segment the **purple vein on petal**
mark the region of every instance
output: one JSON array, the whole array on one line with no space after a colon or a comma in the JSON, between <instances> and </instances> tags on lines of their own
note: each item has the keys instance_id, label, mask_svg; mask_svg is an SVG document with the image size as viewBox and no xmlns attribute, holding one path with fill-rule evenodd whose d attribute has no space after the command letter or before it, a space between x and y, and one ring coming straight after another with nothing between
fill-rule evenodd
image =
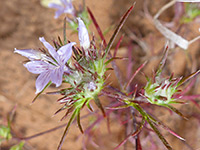
<instances>
[{"instance_id":1,"label":"purple vein on petal","mask_svg":"<svg viewBox=\"0 0 200 150\"><path fill-rule=\"evenodd\" d=\"M71 43L65 45L60 48L57 52L60 57L61 60L64 64L68 61L72 54L72 46L76 44L75 42L71 42Z\"/></svg>"},{"instance_id":2,"label":"purple vein on petal","mask_svg":"<svg viewBox=\"0 0 200 150\"><path fill-rule=\"evenodd\" d=\"M59 57L56 51L53 47L53 46L50 45L44 38L45 37L40 37L39 39L48 50L51 56L58 62L59 61Z\"/></svg>"},{"instance_id":3,"label":"purple vein on petal","mask_svg":"<svg viewBox=\"0 0 200 150\"><path fill-rule=\"evenodd\" d=\"M28 69L28 71L34 74L39 74L48 70L50 66L49 65L48 63L41 61L31 61L23 65Z\"/></svg>"},{"instance_id":4,"label":"purple vein on petal","mask_svg":"<svg viewBox=\"0 0 200 150\"><path fill-rule=\"evenodd\" d=\"M42 91L46 85L47 85L51 78L51 72L50 71L46 71L46 72L41 73L36 80L36 94Z\"/></svg>"},{"instance_id":5,"label":"purple vein on petal","mask_svg":"<svg viewBox=\"0 0 200 150\"><path fill-rule=\"evenodd\" d=\"M56 84L56 87L60 86L62 83L62 78L64 71L64 67L61 67L57 68L52 71L51 78L52 83Z\"/></svg>"}]
</instances>

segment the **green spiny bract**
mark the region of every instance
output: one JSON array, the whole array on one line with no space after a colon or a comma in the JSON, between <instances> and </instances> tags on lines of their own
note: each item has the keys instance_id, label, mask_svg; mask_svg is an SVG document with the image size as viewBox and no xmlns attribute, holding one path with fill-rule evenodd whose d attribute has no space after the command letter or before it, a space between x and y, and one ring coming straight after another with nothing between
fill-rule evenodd
<instances>
[{"instance_id":1,"label":"green spiny bract","mask_svg":"<svg viewBox=\"0 0 200 150\"><path fill-rule=\"evenodd\" d=\"M98 50L92 49L88 49L87 51L78 49L78 50L74 48L75 54L80 53L74 57L74 61L73 65L70 65L71 70L69 75L64 76L64 82L65 82L69 83L71 87L66 89L61 90L60 93L65 96L58 100L60 103L64 104L64 108L69 109L71 108L75 110L79 110L86 104L90 110L91 108L89 104L90 100L96 100L99 93L100 93L104 86L105 79L106 65L103 58L101 54L96 51Z\"/></svg>"},{"instance_id":2,"label":"green spiny bract","mask_svg":"<svg viewBox=\"0 0 200 150\"><path fill-rule=\"evenodd\" d=\"M148 79L148 81L144 89L145 90L144 95L150 103L160 105L173 103L177 103L174 101L176 100L173 96L174 94L178 92L177 87L178 87L177 84L180 80L176 79L163 79L159 77L156 77L155 81L153 84L152 80Z\"/></svg>"}]
</instances>

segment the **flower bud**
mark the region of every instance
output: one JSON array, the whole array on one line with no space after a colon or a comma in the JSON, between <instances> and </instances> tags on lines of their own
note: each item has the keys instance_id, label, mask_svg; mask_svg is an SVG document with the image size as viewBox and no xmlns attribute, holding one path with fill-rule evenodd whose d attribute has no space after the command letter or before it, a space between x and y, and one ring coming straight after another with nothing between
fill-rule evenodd
<instances>
[{"instance_id":1,"label":"flower bud","mask_svg":"<svg viewBox=\"0 0 200 150\"><path fill-rule=\"evenodd\" d=\"M90 42L88 32L86 27L83 21L79 18L77 18L78 22L78 33L80 44L80 46L84 48L85 50L89 48L90 46Z\"/></svg>"}]
</instances>

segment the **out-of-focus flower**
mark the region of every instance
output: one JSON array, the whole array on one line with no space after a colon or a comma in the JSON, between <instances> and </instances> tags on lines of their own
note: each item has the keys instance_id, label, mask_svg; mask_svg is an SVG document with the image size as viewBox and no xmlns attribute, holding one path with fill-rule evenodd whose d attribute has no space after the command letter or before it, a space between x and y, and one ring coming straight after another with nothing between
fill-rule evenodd
<instances>
[{"instance_id":1,"label":"out-of-focus flower","mask_svg":"<svg viewBox=\"0 0 200 150\"><path fill-rule=\"evenodd\" d=\"M51 8L57 9L57 12L56 10L55 14L54 18L57 19L60 15L64 13L74 15L75 10L72 3L72 0L60 0L61 3L54 3L56 2L50 3L49 2L48 7Z\"/></svg>"},{"instance_id":2,"label":"out-of-focus flower","mask_svg":"<svg viewBox=\"0 0 200 150\"><path fill-rule=\"evenodd\" d=\"M84 23L81 19L82 18L77 18L78 22L78 33L80 44L80 46L84 48L85 50L89 48L90 46L90 42L88 32L86 27Z\"/></svg>"},{"instance_id":3,"label":"out-of-focus flower","mask_svg":"<svg viewBox=\"0 0 200 150\"><path fill-rule=\"evenodd\" d=\"M47 6L51 3L53 3L61 5L62 4L60 0L40 0L41 5L45 7L49 7Z\"/></svg>"},{"instance_id":4,"label":"out-of-focus flower","mask_svg":"<svg viewBox=\"0 0 200 150\"><path fill-rule=\"evenodd\" d=\"M38 51L30 49L26 50L21 50L15 49L15 51L14 52L26 57L30 60L32 60L25 64L24 65L28 70L29 71L34 74L40 74L37 79L36 82L36 94L42 91L44 88L49 82L50 81L52 81L52 83L56 84L56 87L60 86L62 82L62 79L64 72L68 72L69 71L67 67L65 65L67 61L68 61L72 54L72 46L76 44L75 42L72 42L61 47L60 47L57 52L43 37L39 38L39 39L48 50L48 51L51 56L48 56Z\"/></svg>"}]
</instances>

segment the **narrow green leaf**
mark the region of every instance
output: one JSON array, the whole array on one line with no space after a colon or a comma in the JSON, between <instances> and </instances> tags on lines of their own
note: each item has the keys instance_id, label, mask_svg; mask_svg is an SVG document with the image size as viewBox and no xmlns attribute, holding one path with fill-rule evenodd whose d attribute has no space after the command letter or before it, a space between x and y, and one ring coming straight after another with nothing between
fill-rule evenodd
<instances>
[{"instance_id":1,"label":"narrow green leaf","mask_svg":"<svg viewBox=\"0 0 200 150\"><path fill-rule=\"evenodd\" d=\"M58 40L60 45L63 46L62 40L61 40L60 36L58 36Z\"/></svg>"},{"instance_id":2,"label":"narrow green leaf","mask_svg":"<svg viewBox=\"0 0 200 150\"><path fill-rule=\"evenodd\" d=\"M183 118L183 119L188 120L181 112L174 107L170 105L163 105L167 107L174 112Z\"/></svg>"},{"instance_id":3,"label":"narrow green leaf","mask_svg":"<svg viewBox=\"0 0 200 150\"><path fill-rule=\"evenodd\" d=\"M106 107L106 109L114 110L123 109L131 106L127 105L121 105L123 106L110 107Z\"/></svg>"},{"instance_id":4,"label":"narrow green leaf","mask_svg":"<svg viewBox=\"0 0 200 150\"><path fill-rule=\"evenodd\" d=\"M74 110L74 112L71 117L69 121L68 122L62 137L61 139L58 147L57 150L61 150L62 146L67 134L69 128L75 118L77 114L77 111L79 110Z\"/></svg>"},{"instance_id":5,"label":"narrow green leaf","mask_svg":"<svg viewBox=\"0 0 200 150\"><path fill-rule=\"evenodd\" d=\"M145 123L145 118L143 117L141 122L138 128L137 129L137 130L130 134L126 136L126 138L119 144L117 144L119 145L115 147L114 150L116 150L121 146L126 143L127 140L132 136L133 137L138 135L141 131Z\"/></svg>"},{"instance_id":6,"label":"narrow green leaf","mask_svg":"<svg viewBox=\"0 0 200 150\"><path fill-rule=\"evenodd\" d=\"M128 104L131 106L135 108L145 119L148 118L148 114L140 107L141 106L137 104L132 102L133 103Z\"/></svg>"},{"instance_id":7,"label":"narrow green leaf","mask_svg":"<svg viewBox=\"0 0 200 150\"><path fill-rule=\"evenodd\" d=\"M146 120L154 131L160 139L164 145L165 145L168 150L174 150L172 148L167 141L160 132L155 126L149 119L146 119Z\"/></svg>"},{"instance_id":8,"label":"narrow green leaf","mask_svg":"<svg viewBox=\"0 0 200 150\"><path fill-rule=\"evenodd\" d=\"M7 117L7 127L11 129L11 123L13 122L14 118L15 114L16 116L17 103L12 109Z\"/></svg>"},{"instance_id":9,"label":"narrow green leaf","mask_svg":"<svg viewBox=\"0 0 200 150\"><path fill-rule=\"evenodd\" d=\"M78 110L77 115L77 123L79 128L82 134L83 133L84 133L83 129L80 122L80 110Z\"/></svg>"},{"instance_id":10,"label":"narrow green leaf","mask_svg":"<svg viewBox=\"0 0 200 150\"><path fill-rule=\"evenodd\" d=\"M113 57L104 63L106 64L104 65L107 65L111 62L115 60L120 60L125 59L127 58L119 57Z\"/></svg>"},{"instance_id":11,"label":"narrow green leaf","mask_svg":"<svg viewBox=\"0 0 200 150\"><path fill-rule=\"evenodd\" d=\"M46 88L50 86L52 82L50 81L44 88L40 93L38 93L32 101L33 104L37 98L43 93Z\"/></svg>"},{"instance_id":12,"label":"narrow green leaf","mask_svg":"<svg viewBox=\"0 0 200 150\"><path fill-rule=\"evenodd\" d=\"M112 47L114 41L119 32L127 19L127 18L134 7L135 6L135 2L128 10L124 15L121 20L119 24L115 30L107 46L105 50L104 60L105 60L109 52L111 47Z\"/></svg>"},{"instance_id":13,"label":"narrow green leaf","mask_svg":"<svg viewBox=\"0 0 200 150\"><path fill-rule=\"evenodd\" d=\"M161 73L166 62L166 61L168 54L169 48L170 47L166 46L165 51L163 55L162 59L158 67L156 74L156 76L160 76Z\"/></svg>"},{"instance_id":14,"label":"narrow green leaf","mask_svg":"<svg viewBox=\"0 0 200 150\"><path fill-rule=\"evenodd\" d=\"M95 103L102 112L104 117L106 117L106 114L102 105L97 95L94 96L94 101Z\"/></svg>"},{"instance_id":15,"label":"narrow green leaf","mask_svg":"<svg viewBox=\"0 0 200 150\"><path fill-rule=\"evenodd\" d=\"M18 144L13 146L8 150L22 150L23 147L25 143L24 141L23 141Z\"/></svg>"},{"instance_id":16,"label":"narrow green leaf","mask_svg":"<svg viewBox=\"0 0 200 150\"><path fill-rule=\"evenodd\" d=\"M181 85L189 80L195 76L200 73L200 70L199 70L195 72L186 77L183 78L178 82L177 87Z\"/></svg>"},{"instance_id":17,"label":"narrow green leaf","mask_svg":"<svg viewBox=\"0 0 200 150\"><path fill-rule=\"evenodd\" d=\"M63 32L64 45L67 44L67 40L66 31L66 16L64 19Z\"/></svg>"},{"instance_id":18,"label":"narrow green leaf","mask_svg":"<svg viewBox=\"0 0 200 150\"><path fill-rule=\"evenodd\" d=\"M93 111L93 110L89 103L89 100L86 104L88 108L92 113Z\"/></svg>"},{"instance_id":19,"label":"narrow green leaf","mask_svg":"<svg viewBox=\"0 0 200 150\"><path fill-rule=\"evenodd\" d=\"M107 65L115 59L113 58L109 59L109 60L105 62L105 65Z\"/></svg>"},{"instance_id":20,"label":"narrow green leaf","mask_svg":"<svg viewBox=\"0 0 200 150\"><path fill-rule=\"evenodd\" d=\"M166 130L171 134L178 138L179 139L183 141L185 141L185 139L180 136L173 131L159 120L156 119L150 115L148 115L149 119L155 123L153 124L159 125Z\"/></svg>"}]
</instances>

